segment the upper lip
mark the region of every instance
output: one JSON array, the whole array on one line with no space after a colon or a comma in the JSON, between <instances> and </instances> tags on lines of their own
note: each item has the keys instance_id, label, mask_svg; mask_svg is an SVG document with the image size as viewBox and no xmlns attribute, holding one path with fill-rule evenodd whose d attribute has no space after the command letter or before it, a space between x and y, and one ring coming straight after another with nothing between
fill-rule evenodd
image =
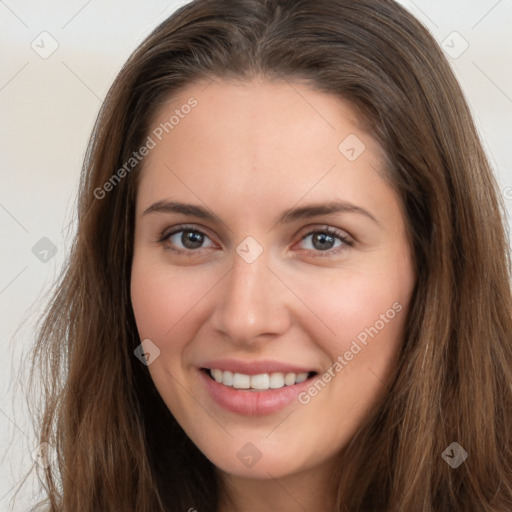
<instances>
[{"instance_id":1,"label":"upper lip","mask_svg":"<svg viewBox=\"0 0 512 512\"><path fill-rule=\"evenodd\" d=\"M218 359L220 360L208 361L202 364L200 368L212 369L216 369L249 375L255 375L269 373L309 373L315 370L309 368L275 360L256 360L252 361L232 359Z\"/></svg>"}]
</instances>

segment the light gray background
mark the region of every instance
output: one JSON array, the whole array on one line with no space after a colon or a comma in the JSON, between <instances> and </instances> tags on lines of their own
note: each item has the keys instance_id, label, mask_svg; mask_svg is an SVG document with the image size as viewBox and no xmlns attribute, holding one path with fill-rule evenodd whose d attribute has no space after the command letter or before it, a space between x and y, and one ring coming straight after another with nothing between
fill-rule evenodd
<instances>
[{"instance_id":1,"label":"light gray background","mask_svg":"<svg viewBox=\"0 0 512 512\"><path fill-rule=\"evenodd\" d=\"M0 0L0 43L1 55L0 78L0 252L2 256L0 270L1 352L3 356L3 369L0 373L1 392L0 405L0 510L28 510L34 502L34 488L29 479L19 495L19 501L13 509L10 502L16 485L33 463L31 453L36 447L27 411L23 407L22 394L14 395L16 382L25 382L22 372L33 338L33 324L45 304L48 288L57 275L69 247L74 225L74 205L80 169L88 138L101 102L118 71L131 52L155 26L185 2L80 0L44 2L16 0ZM403 4L426 25L439 43L452 55L449 59L467 97L486 149L501 185L508 211L512 212L512 146L511 141L512 101L512 39L509 34L512 23L512 0L401 0ZM36 250L37 255L31 250L45 236L58 248L55 257ZM59 46L52 55L42 58L31 46L41 53L51 50L52 44Z\"/></svg>"}]
</instances>

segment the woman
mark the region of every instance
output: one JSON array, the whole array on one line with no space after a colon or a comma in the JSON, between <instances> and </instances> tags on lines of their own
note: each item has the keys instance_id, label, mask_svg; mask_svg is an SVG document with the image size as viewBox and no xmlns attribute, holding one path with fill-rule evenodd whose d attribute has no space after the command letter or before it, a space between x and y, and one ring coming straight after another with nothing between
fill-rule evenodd
<instances>
[{"instance_id":1,"label":"woman","mask_svg":"<svg viewBox=\"0 0 512 512\"><path fill-rule=\"evenodd\" d=\"M50 511L262 511L266 510L505 511L512 510L512 333L509 251L498 191L461 91L444 56L425 28L393 0L375 0L197 0L183 7L153 31L128 60L107 95L92 136L81 180L78 233L64 274L39 334L34 361L45 379L45 407L40 427L41 441L56 448L57 461L44 470Z\"/></svg>"}]
</instances>

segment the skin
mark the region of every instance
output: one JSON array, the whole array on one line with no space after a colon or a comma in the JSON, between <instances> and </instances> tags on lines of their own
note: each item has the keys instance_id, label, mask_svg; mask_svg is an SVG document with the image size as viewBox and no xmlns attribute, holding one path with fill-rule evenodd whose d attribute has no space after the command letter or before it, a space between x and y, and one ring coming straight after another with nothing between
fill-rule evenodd
<instances>
[{"instance_id":1,"label":"skin","mask_svg":"<svg viewBox=\"0 0 512 512\"><path fill-rule=\"evenodd\" d=\"M333 505L327 482L337 458L369 412L383 396L396 362L415 278L404 216L397 196L383 177L384 165L382 149L364 129L349 103L299 84L255 78L247 82L214 81L190 85L160 109L152 125L159 126L192 96L199 102L146 156L137 194L135 240L131 282L132 303L141 340L150 339L161 352L148 367L156 388L175 417L199 449L214 463L234 508L223 502L219 510L270 511L321 510ZM224 410L213 402L200 379L198 364L216 358L274 359L313 368L321 375L350 348L352 342L397 302L402 308L307 405L295 402L279 413L250 417ZM368 211L374 219L354 211L320 215L277 225L278 218L286 209L341 199ZM172 200L206 207L221 219L217 222L180 213L143 212L160 200ZM163 231L185 224L206 233L199 249L183 245L181 232L159 243ZM250 264L237 254L236 247L248 236L252 236L264 251ZM356 134L366 149L352 162L337 147L350 134ZM241 463L236 453L249 441L261 452L261 459L250 468ZM353 244L349 245L334 237L329 245L315 245L313 231L331 227ZM172 247L189 252L176 255Z\"/></svg>"}]
</instances>

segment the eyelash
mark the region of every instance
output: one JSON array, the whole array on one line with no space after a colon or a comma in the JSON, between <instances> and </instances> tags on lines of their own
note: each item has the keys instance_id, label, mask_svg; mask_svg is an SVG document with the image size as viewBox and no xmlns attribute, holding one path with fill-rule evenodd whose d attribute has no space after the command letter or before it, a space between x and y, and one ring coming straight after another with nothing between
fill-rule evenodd
<instances>
[{"instance_id":1,"label":"eyelash","mask_svg":"<svg viewBox=\"0 0 512 512\"><path fill-rule=\"evenodd\" d=\"M351 247L355 244L349 238L343 235L338 231L332 228L326 227L324 228L312 230L302 237L300 241L302 241L312 235L320 233L329 235L340 240L344 244L335 249L330 249L325 251L313 250L316 253L314 257L330 257L337 254L345 249L345 246ZM178 233L185 232L190 232L197 233L209 238L207 234L197 228L190 226L180 226L169 232L163 231L156 243L163 243L169 240L170 237ZM179 255L187 253L191 254L200 250L202 248L194 249L179 249L171 247L165 247L168 249Z\"/></svg>"}]
</instances>

